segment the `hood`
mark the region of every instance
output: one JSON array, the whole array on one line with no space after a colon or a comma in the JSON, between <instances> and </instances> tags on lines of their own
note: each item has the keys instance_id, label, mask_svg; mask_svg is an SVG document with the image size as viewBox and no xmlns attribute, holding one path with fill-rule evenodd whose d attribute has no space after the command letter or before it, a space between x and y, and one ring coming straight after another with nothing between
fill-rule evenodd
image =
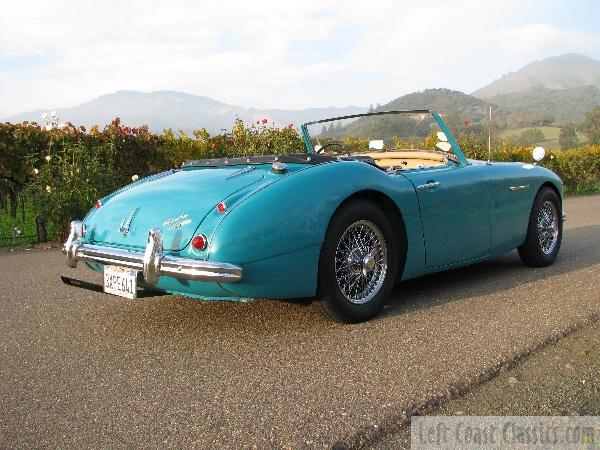
<instances>
[{"instance_id":1,"label":"hood","mask_svg":"<svg viewBox=\"0 0 600 450\"><path fill-rule=\"evenodd\" d=\"M94 209L84 221L88 231L86 238L91 242L138 249L145 248L149 228L161 228L163 233L163 243L165 250L178 251L186 247L192 238L195 231L205 217L220 201L241 190L264 179L264 169L247 170L237 167L204 168L175 171L165 176L152 178L124 189L107 198L99 209Z\"/></svg>"}]
</instances>

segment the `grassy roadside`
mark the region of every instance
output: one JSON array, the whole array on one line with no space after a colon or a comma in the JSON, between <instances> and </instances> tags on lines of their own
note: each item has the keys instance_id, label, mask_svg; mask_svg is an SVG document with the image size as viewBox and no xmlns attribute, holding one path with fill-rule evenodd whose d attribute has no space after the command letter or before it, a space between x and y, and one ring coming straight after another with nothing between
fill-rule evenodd
<instances>
[{"instance_id":1,"label":"grassy roadside","mask_svg":"<svg viewBox=\"0 0 600 450\"><path fill-rule=\"evenodd\" d=\"M16 219L11 218L8 210L4 208L0 210L0 248L26 246L37 243L37 233L35 220L36 215L30 202L25 202L24 205L19 204ZM48 224L48 235L50 239L55 235L57 227L52 224ZM21 231L16 240L16 244L13 238L13 227L15 227Z\"/></svg>"}]
</instances>

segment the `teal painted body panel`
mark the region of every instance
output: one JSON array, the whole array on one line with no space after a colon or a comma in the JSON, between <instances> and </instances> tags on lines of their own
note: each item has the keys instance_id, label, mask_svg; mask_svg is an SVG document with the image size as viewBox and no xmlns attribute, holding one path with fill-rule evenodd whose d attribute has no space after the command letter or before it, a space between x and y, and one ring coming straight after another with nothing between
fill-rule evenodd
<instances>
[{"instance_id":1,"label":"teal painted body panel","mask_svg":"<svg viewBox=\"0 0 600 450\"><path fill-rule=\"evenodd\" d=\"M88 231L83 239L85 243L139 250L144 248L149 228L162 228L165 254L234 264L243 268L243 279L235 283L187 281L161 276L156 287L168 292L209 299L294 298L316 295L320 251L331 219L340 205L352 196L377 194L397 207L403 226L397 226L398 237L407 244L398 277L404 280L499 255L520 246L524 242L530 212L536 194L543 184L550 184L562 196L562 183L554 173L541 167L519 163L488 163L466 160L439 116L434 115L451 144L457 148L458 162L441 167L387 172L363 161L341 159L315 164L289 163L285 174L272 173L270 164L220 166L216 167L188 167L139 181L103 199L103 206L90 212L83 221ZM208 237L208 247L202 251L194 249L190 243L192 237L201 233ZM227 204L227 210L220 214L215 207L221 200ZM302 131L309 151L313 148L303 127ZM103 271L102 264L88 264L93 270ZM433 182L440 184L424 190L418 187ZM515 186L528 186L517 190L510 190Z\"/></svg>"},{"instance_id":2,"label":"teal painted body panel","mask_svg":"<svg viewBox=\"0 0 600 450\"><path fill-rule=\"evenodd\" d=\"M401 174L414 183L419 200L426 255L426 271L437 271L456 266L468 264L505 253L522 245L525 241L530 213L535 196L543 184L551 184L562 199L562 182L556 174L542 167L521 163L487 163L480 161L471 161L467 166L453 165L439 169L410 171ZM417 186L429 182L440 182L439 187L420 191ZM527 187L513 191L510 187Z\"/></svg>"},{"instance_id":3,"label":"teal painted body panel","mask_svg":"<svg viewBox=\"0 0 600 450\"><path fill-rule=\"evenodd\" d=\"M490 192L487 184L483 182L483 175L479 165L471 165L463 166L451 164L443 169L415 170L402 175L409 179L415 187L418 197L426 251L426 265L427 269L454 264L463 261L489 256L490 246L489 201ZM427 189L416 188L427 183L439 183L438 187Z\"/></svg>"},{"instance_id":4,"label":"teal painted body panel","mask_svg":"<svg viewBox=\"0 0 600 450\"><path fill-rule=\"evenodd\" d=\"M563 184L559 177L551 171L542 167L519 163L494 163L483 167L484 179L491 193L490 200L490 226L491 242L490 255L495 256L505 253L521 245L525 242L529 218L535 197L542 185L549 185L555 189L562 200ZM524 189L514 191L510 190L510 186L528 186Z\"/></svg>"},{"instance_id":5,"label":"teal painted body panel","mask_svg":"<svg viewBox=\"0 0 600 450\"><path fill-rule=\"evenodd\" d=\"M237 169L227 168L211 168L200 173L197 169L173 171L168 175L123 190L119 193L104 200L104 206L91 212L86 219L89 242L141 249L146 245L147 230L151 228L162 227L164 244L167 251L178 251L186 247L193 236L196 228L211 210L215 208L218 202L250 185L261 181L264 177L264 170L256 170L231 178L226 178ZM126 235L120 231L121 224L125 221L132 217L130 228Z\"/></svg>"},{"instance_id":6,"label":"teal painted body panel","mask_svg":"<svg viewBox=\"0 0 600 450\"><path fill-rule=\"evenodd\" d=\"M339 161L319 165L281 177L279 181L250 195L229 211L210 238L210 259L248 266L268 268L275 264L284 270L277 271L276 290L279 294L274 297L305 297L315 295L317 286L318 257L330 219L343 201L357 192L372 191L379 192L390 198L401 209L407 232L416 237L422 234L415 192L408 180L392 176L366 163L355 161ZM424 262L424 252L422 240L409 238L406 262L406 273L410 274L422 267ZM255 270L251 273L254 278L252 290L266 293L274 288L270 270ZM239 291L247 285L244 281L224 286L231 291L245 295L249 291Z\"/></svg>"}]
</instances>

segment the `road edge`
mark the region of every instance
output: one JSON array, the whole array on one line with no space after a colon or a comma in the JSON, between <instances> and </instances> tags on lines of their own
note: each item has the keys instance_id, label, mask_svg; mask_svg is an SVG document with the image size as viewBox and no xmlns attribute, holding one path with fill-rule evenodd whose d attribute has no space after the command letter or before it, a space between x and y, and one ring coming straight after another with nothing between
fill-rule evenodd
<instances>
[{"instance_id":1,"label":"road edge","mask_svg":"<svg viewBox=\"0 0 600 450\"><path fill-rule=\"evenodd\" d=\"M378 424L362 427L355 432L336 441L332 444L331 448L336 450L347 449L362 449L375 444L387 435L397 432L403 428L410 426L411 416L425 415L442 406L452 400L463 396L477 387L495 378L500 374L512 368L529 356L542 350L547 347L556 343L573 333L587 326L600 322L600 313L593 313L585 318L552 333L541 340L527 346L521 350L507 355L497 363L483 370L477 375L470 378L460 378L448 386L444 392L439 392L428 399L419 402L411 401L401 405L388 412Z\"/></svg>"}]
</instances>

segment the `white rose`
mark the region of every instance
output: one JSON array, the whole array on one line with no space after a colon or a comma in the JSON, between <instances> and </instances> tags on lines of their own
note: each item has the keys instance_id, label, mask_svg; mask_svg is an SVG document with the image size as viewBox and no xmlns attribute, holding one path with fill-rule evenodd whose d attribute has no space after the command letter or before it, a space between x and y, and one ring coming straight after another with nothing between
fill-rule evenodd
<instances>
[{"instance_id":1,"label":"white rose","mask_svg":"<svg viewBox=\"0 0 600 450\"><path fill-rule=\"evenodd\" d=\"M48 163L51 159L51 156L49 155L48 154L45 158L45 159Z\"/></svg>"},{"instance_id":2,"label":"white rose","mask_svg":"<svg viewBox=\"0 0 600 450\"><path fill-rule=\"evenodd\" d=\"M66 126L66 123L62 122L64 123L60 123L58 126L59 129L63 129L66 128L67 124Z\"/></svg>"},{"instance_id":3,"label":"white rose","mask_svg":"<svg viewBox=\"0 0 600 450\"><path fill-rule=\"evenodd\" d=\"M139 178L139 176L138 175L134 175L130 178L132 178L132 182L133 180L134 182L138 180Z\"/></svg>"},{"instance_id":4,"label":"white rose","mask_svg":"<svg viewBox=\"0 0 600 450\"><path fill-rule=\"evenodd\" d=\"M47 131L51 131L53 127L52 126L51 124L47 124L45 128Z\"/></svg>"},{"instance_id":5,"label":"white rose","mask_svg":"<svg viewBox=\"0 0 600 450\"><path fill-rule=\"evenodd\" d=\"M39 173L39 170L36 168L33 169L33 174L36 175Z\"/></svg>"},{"instance_id":6,"label":"white rose","mask_svg":"<svg viewBox=\"0 0 600 450\"><path fill-rule=\"evenodd\" d=\"M42 117L43 120L47 120L48 119L48 115L47 113L43 113L41 117Z\"/></svg>"},{"instance_id":7,"label":"white rose","mask_svg":"<svg viewBox=\"0 0 600 450\"><path fill-rule=\"evenodd\" d=\"M46 187L46 191L49 193L51 193L52 190L50 186L48 184Z\"/></svg>"}]
</instances>

